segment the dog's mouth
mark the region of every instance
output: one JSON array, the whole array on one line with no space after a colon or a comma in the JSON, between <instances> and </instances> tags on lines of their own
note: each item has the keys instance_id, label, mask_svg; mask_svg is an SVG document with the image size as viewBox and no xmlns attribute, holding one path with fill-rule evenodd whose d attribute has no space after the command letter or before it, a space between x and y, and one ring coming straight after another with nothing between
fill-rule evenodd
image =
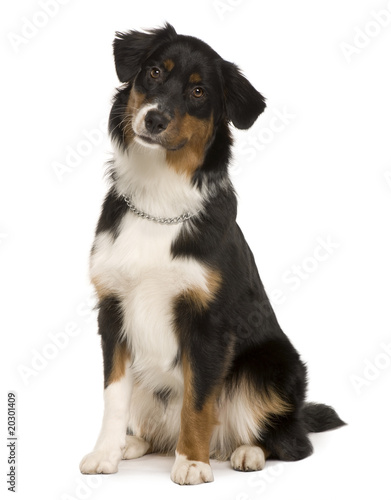
<instances>
[{"instance_id":1,"label":"dog's mouth","mask_svg":"<svg viewBox=\"0 0 391 500\"><path fill-rule=\"evenodd\" d=\"M160 140L160 138L155 138L157 139L144 135L135 134L137 135L135 137L137 141L138 142L143 145L148 145L153 147L155 146L159 146L169 151L175 151L179 150L183 148L187 142L186 138L180 142L176 145L171 145L167 144L164 140Z\"/></svg>"},{"instance_id":2,"label":"dog's mouth","mask_svg":"<svg viewBox=\"0 0 391 500\"><path fill-rule=\"evenodd\" d=\"M151 145L161 145L161 143L149 137L142 135L136 135L136 138L140 140L141 143L145 143L144 142Z\"/></svg>"}]
</instances>

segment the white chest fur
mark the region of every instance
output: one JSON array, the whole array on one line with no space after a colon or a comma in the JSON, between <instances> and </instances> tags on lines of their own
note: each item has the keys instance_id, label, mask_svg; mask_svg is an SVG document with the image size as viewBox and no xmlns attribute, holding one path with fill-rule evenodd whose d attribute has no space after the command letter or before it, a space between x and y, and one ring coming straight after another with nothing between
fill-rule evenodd
<instances>
[{"instance_id":1,"label":"white chest fur","mask_svg":"<svg viewBox=\"0 0 391 500\"><path fill-rule=\"evenodd\" d=\"M178 345L173 324L173 303L175 298L181 291L195 287L207 290L206 272L202 264L190 258L172 258L171 247L184 225L161 225L155 222L141 219L130 211L123 218L116 238L109 232L99 233L96 238L90 266L91 278L106 294L110 294L120 299L123 312L123 335L129 342L133 359L132 370L137 381L153 391L163 387L175 388L180 382L180 373L172 368L178 352ZM140 183L135 187L135 169L125 169L125 158L119 160L118 170L120 179L121 192L129 193L137 193L136 197L132 194L132 200L137 206L153 215L170 216L177 215L179 210L194 209L202 207L200 193L196 191L182 179L176 179L166 165L156 162L155 166L148 164L149 176L153 167L156 175L148 188L140 188ZM171 184L171 191L167 183Z\"/></svg>"},{"instance_id":2,"label":"white chest fur","mask_svg":"<svg viewBox=\"0 0 391 500\"><path fill-rule=\"evenodd\" d=\"M121 300L123 311L123 334L128 340L131 346L134 372L148 384L152 390L165 385L170 385L169 380L173 375L172 367L178 350L177 341L173 329L172 307L174 298L182 291L194 287L206 288L205 274L202 265L191 259L172 259L170 251L171 244L180 229L178 226L163 226L136 217L129 212L123 219L119 236L114 240L110 234L105 232L98 235L95 242L95 249L91 259L91 275L93 280L98 281L105 290ZM149 377L142 376L142 372L149 372Z\"/></svg>"}]
</instances>

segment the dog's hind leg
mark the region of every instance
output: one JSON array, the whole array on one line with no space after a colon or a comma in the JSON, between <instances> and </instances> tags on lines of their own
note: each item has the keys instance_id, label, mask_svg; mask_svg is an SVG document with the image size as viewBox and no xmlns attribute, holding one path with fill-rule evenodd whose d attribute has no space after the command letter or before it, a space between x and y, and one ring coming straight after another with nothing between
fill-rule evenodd
<instances>
[{"instance_id":1,"label":"dog's hind leg","mask_svg":"<svg viewBox=\"0 0 391 500\"><path fill-rule=\"evenodd\" d=\"M126 435L126 442L122 458L126 460L138 458L143 456L149 452L151 448L149 443L140 437L131 435Z\"/></svg>"},{"instance_id":2,"label":"dog's hind leg","mask_svg":"<svg viewBox=\"0 0 391 500\"><path fill-rule=\"evenodd\" d=\"M270 458L286 461L294 461L301 460L312 454L313 448L308 436L307 431L298 412L294 414L285 416L279 419L278 423L275 427L271 427L264 431L261 439L263 444L270 452Z\"/></svg>"}]
</instances>

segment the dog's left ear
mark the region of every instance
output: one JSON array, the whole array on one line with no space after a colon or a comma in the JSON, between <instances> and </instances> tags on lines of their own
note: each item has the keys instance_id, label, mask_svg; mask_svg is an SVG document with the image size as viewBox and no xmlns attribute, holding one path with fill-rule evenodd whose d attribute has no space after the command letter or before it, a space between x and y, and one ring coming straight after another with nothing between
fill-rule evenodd
<instances>
[{"instance_id":1,"label":"dog's left ear","mask_svg":"<svg viewBox=\"0 0 391 500\"><path fill-rule=\"evenodd\" d=\"M113 48L116 70L118 77L121 82L130 82L135 78L141 66L143 60L151 54L161 43L174 39L177 35L175 30L172 25L166 23L163 27L145 32L134 31L122 32L116 32L116 37L113 43Z\"/></svg>"},{"instance_id":2,"label":"dog's left ear","mask_svg":"<svg viewBox=\"0 0 391 500\"><path fill-rule=\"evenodd\" d=\"M236 65L227 61L223 61L222 70L225 92L225 98L227 118L231 121L236 128L241 129L247 129L251 127L257 118L264 110L266 106L265 99L251 84L243 75Z\"/></svg>"}]
</instances>

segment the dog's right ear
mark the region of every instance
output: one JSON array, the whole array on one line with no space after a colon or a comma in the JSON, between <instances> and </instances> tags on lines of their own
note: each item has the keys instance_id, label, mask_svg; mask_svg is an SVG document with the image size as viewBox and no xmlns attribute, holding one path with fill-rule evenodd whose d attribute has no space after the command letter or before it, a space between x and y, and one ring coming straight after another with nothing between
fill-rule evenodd
<instances>
[{"instance_id":1,"label":"dog's right ear","mask_svg":"<svg viewBox=\"0 0 391 500\"><path fill-rule=\"evenodd\" d=\"M149 56L156 48L159 45L164 42L173 40L177 35L175 30L172 25L166 23L164 27L144 32L135 31L121 32L116 32L116 37L113 43L113 47L116 70L119 80L124 83L132 81L136 76L141 66L143 60Z\"/></svg>"}]
</instances>

